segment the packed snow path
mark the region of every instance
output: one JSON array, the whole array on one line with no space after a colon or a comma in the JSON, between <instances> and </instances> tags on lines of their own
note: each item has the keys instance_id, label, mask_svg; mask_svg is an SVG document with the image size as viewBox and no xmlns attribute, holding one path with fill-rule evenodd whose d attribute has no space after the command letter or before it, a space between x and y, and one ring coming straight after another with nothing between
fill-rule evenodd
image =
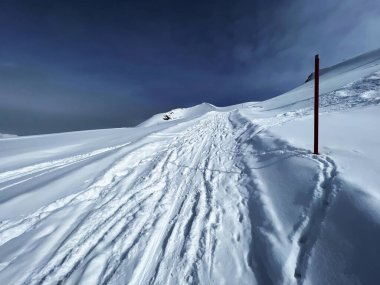
<instances>
[{"instance_id":1,"label":"packed snow path","mask_svg":"<svg viewBox=\"0 0 380 285\"><path fill-rule=\"evenodd\" d=\"M213 283L218 284L262 284L269 281L292 283L302 279L306 271L310 253L333 191L334 163L327 157L315 157L310 152L289 146L277 139L258 135L257 128L238 112L211 112L197 119L180 133L173 132L172 128L148 135L135 148L131 142L49 162L45 162L0 174L1 192L31 180L41 180L44 176L63 175L66 167L90 162L101 154L116 155L115 162L85 190L62 198L17 221L7 220L0 225L0 246L7 242L18 249L11 252L7 263L2 263L0 275L13 283L40 284L54 284L58 282L112 284L116 283L147 284ZM286 196L283 201L272 201L270 184L282 182ZM293 175L276 173L276 167L282 163L290 164L294 171ZM309 189L297 186L294 180L310 179ZM264 178L269 167L274 169L273 177ZM298 206L291 205L294 199L300 199ZM290 183L294 189L287 189ZM268 178L273 182L265 183Z\"/></svg>"}]
</instances>

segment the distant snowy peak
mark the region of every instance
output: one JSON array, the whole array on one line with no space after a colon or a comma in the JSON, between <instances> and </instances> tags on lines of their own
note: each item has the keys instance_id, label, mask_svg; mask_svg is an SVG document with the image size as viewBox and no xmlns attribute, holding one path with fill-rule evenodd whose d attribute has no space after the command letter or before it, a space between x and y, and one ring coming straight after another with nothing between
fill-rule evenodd
<instances>
[{"instance_id":1,"label":"distant snowy peak","mask_svg":"<svg viewBox=\"0 0 380 285\"><path fill-rule=\"evenodd\" d=\"M321 95L333 92L339 89L347 89L348 85L356 82L364 80L363 83L377 84L377 80L366 80L373 74L377 79L377 73L380 69L380 49L378 49L373 51L348 60L327 68L321 69L320 86L320 93ZM278 96L262 102L260 104L265 110L275 110L281 108L286 109L286 111L293 111L300 108L310 107L311 101L314 95L313 87L314 82L310 80L309 81L285 93Z\"/></svg>"},{"instance_id":2,"label":"distant snowy peak","mask_svg":"<svg viewBox=\"0 0 380 285\"><path fill-rule=\"evenodd\" d=\"M322 76L331 72L335 74L343 73L355 69L371 64L375 65L379 65L380 61L380 48L375 50L355 57L344 61L338 64L329 67L323 68L320 71L320 75ZM312 72L308 77L305 82L307 82L314 79L314 72Z\"/></svg>"},{"instance_id":3,"label":"distant snowy peak","mask_svg":"<svg viewBox=\"0 0 380 285\"><path fill-rule=\"evenodd\" d=\"M153 116L147 120L137 126L142 127L148 127L160 124L167 123L175 121L178 123L178 121L185 121L197 118L206 114L207 113L215 111L222 112L228 112L236 109L247 108L262 108L259 106L257 106L258 102L247 102L239 104L222 107L218 107L212 104L204 102L204 103L199 104L192 107L186 108L179 108L171 110L165 113L160 113Z\"/></svg>"},{"instance_id":4,"label":"distant snowy peak","mask_svg":"<svg viewBox=\"0 0 380 285\"><path fill-rule=\"evenodd\" d=\"M174 120L186 118L186 119L190 118L197 117L211 111L213 111L217 109L217 107L211 104L207 103L203 103L189 108L180 108L174 109L169 112L165 114L170 120Z\"/></svg>"},{"instance_id":5,"label":"distant snowy peak","mask_svg":"<svg viewBox=\"0 0 380 285\"><path fill-rule=\"evenodd\" d=\"M183 119L190 119L201 116L208 112L212 111L217 110L217 107L211 104L207 103L202 103L193 107L185 108L179 108L171 110L165 113L160 113L153 116L139 125L145 127L151 126L171 121Z\"/></svg>"}]
</instances>

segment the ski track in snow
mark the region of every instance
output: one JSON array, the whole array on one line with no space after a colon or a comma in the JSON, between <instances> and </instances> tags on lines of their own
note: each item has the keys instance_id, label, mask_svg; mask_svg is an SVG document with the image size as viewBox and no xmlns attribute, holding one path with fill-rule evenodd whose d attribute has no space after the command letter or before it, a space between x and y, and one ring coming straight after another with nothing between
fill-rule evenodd
<instances>
[{"instance_id":1,"label":"ski track in snow","mask_svg":"<svg viewBox=\"0 0 380 285\"><path fill-rule=\"evenodd\" d=\"M321 169L318 179L318 183L314 193L314 199L307 213L299 223L300 226L294 234L294 237L297 237L299 247L298 251L297 260L294 276L298 279L298 284L303 284L303 282L309 262L308 261L311 255L311 252L319 236L322 225L328 209L337 193L340 184L336 182L337 176L337 167L333 160L327 156L320 155L313 158L318 161Z\"/></svg>"},{"instance_id":2,"label":"ski track in snow","mask_svg":"<svg viewBox=\"0 0 380 285\"><path fill-rule=\"evenodd\" d=\"M235 284L303 284L313 247L316 243L328 210L339 189L337 166L331 158L325 155L315 156L309 151L293 147L278 139L268 142L261 136L269 127L293 120L311 111L306 109L295 112L288 112L273 118L250 121L238 111L224 112L210 112L195 120L181 133L172 134L164 130L147 136L137 147L131 142L62 159L42 163L0 173L0 191L7 191L18 185L77 163L86 162L98 156L114 154L118 157L109 168L89 186L84 190L59 199L18 220L9 220L0 222L0 247L10 243L17 247L6 262L0 263L0 276L5 275L17 284L55 284L59 283L108 284L120 283L137 284L220 284L235 280ZM315 164L317 178L310 202L302 208L290 231L284 227L269 198L257 171L262 161L270 160L277 157L306 159ZM363 79L361 84L355 83L321 97L322 111L334 111L334 100L345 101L338 107L347 109L354 106L379 103L379 72ZM359 86L367 89L366 95L359 98L347 95ZM25 263L24 269L12 278L12 266L20 260ZM288 248L288 257L278 257L275 250L282 246ZM227 263L233 273L226 272L223 263ZM25 255L34 256L33 260L23 261ZM160 140L148 140L153 136Z\"/></svg>"},{"instance_id":3,"label":"ski track in snow","mask_svg":"<svg viewBox=\"0 0 380 285\"><path fill-rule=\"evenodd\" d=\"M54 253L48 261L37 264L31 273L26 272L23 281L28 284L53 284L77 278L82 279L93 274L85 272L95 264L103 268L98 274L97 282L104 284L112 283L113 278L126 281L131 284L175 284L184 278L187 283L197 283L208 278L212 282L219 283L213 279L213 265L217 243L216 234L224 215L222 205L216 203L215 190L221 191L223 184L219 176L235 177L242 185L251 183L242 180L251 180L254 175L238 165L232 170L222 168L228 158L234 160L234 156L244 150L237 148L231 154L223 148L223 141L229 141L231 136L238 135L240 129L234 130L229 122L228 115L215 113L196 123L183 134L168 141L164 147L162 143L148 144L122 157L98 180L86 190L58 200L17 222L4 222L0 228L0 239L3 244L25 233L37 229L58 212L68 208L78 208L80 213L63 240L55 246ZM21 178L29 172L25 169L31 169L33 173L47 171L73 163L112 149L123 149L128 144L56 161L25 168L1 174L2 182ZM318 231L322 213L318 201L327 198L325 194L316 193L316 199L301 224L298 235L304 236L311 231ZM311 251L313 240L300 247L295 271L302 276L307 268L301 268L298 264L304 264ZM320 162L322 175L318 190L322 191L324 175L329 164L327 159L317 159L303 150L302 155ZM258 281L266 280L270 276L262 277L266 270L258 264L251 265ZM250 200L255 199L256 203L247 205L250 207L261 207L260 197L250 197L260 192L258 185L254 193L246 193ZM230 189L235 192L236 204L242 206L240 188ZM261 256L249 256L248 264L260 259L270 258L264 254ZM254 249L260 247L260 237L257 242L252 237L253 255L257 254ZM251 220L252 227L261 227L260 221ZM256 126L243 123L251 128ZM244 214L239 213L239 220ZM253 228L252 235L257 234Z\"/></svg>"},{"instance_id":4,"label":"ski track in snow","mask_svg":"<svg viewBox=\"0 0 380 285\"><path fill-rule=\"evenodd\" d=\"M291 244L291 250L289 253L289 258L290 264L276 263L277 256L271 252L265 252L268 248L268 241L270 235L274 235L279 244L286 243L280 239L286 236L284 232L281 232L281 225L273 225L269 226L263 217L270 218L271 221L276 221L276 217L271 217L271 213L264 206L267 202L261 193L260 184L256 178L255 172L250 168L248 163L243 159L239 160L242 165L243 173L249 174L242 178L240 183L254 190L249 199L249 205L252 230L252 243L250 247L249 258L250 265L258 281L258 284L291 284L296 283L292 277L296 279L298 284L302 284L309 264L308 260L318 237L329 206L338 192L339 184L336 180L337 172L337 168L334 161L329 157L325 155L315 155L310 151L296 148L281 142L280 147L272 150L259 151L252 149L249 153L259 158L270 156L279 156L284 155L289 157L296 156L313 161L319 166L318 178L313 193L313 198L310 204L306 206L299 219L294 225L293 231L288 235L288 239ZM257 135L266 129L265 127L252 125L248 121L243 125L247 126L245 131L237 138L238 142L237 146L244 146L243 140L247 141L247 137L241 140L245 132L252 135L248 135L250 138L249 143L252 145L261 145L262 141ZM294 276L284 275L283 269L290 266L290 271L294 271ZM239 150L237 153L246 153L248 152ZM270 276L278 274L278 278ZM244 118L238 118L241 120L247 120Z\"/></svg>"}]
</instances>

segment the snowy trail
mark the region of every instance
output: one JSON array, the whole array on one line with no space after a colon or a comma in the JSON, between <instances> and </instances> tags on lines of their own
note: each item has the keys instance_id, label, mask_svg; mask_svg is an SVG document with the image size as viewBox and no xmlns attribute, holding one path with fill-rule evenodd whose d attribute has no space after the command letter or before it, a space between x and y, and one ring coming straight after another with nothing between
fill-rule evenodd
<instances>
[{"instance_id":1,"label":"snowy trail","mask_svg":"<svg viewBox=\"0 0 380 285\"><path fill-rule=\"evenodd\" d=\"M17 221L3 221L0 226L0 245L8 243L20 248L9 254L7 263L2 263L0 274L16 283L39 284L54 284L58 282L93 284L110 284L124 282L131 284L169 284L230 283L249 284L280 281L291 284L301 280L306 270L307 259L316 240L304 240L310 232L317 233L325 213L324 205L330 196L324 189L330 188L333 162L327 158L316 158L306 151L293 148L278 142L276 149L267 149L268 142L263 142L257 130L262 128L249 123L238 111L232 112L211 112L197 120L183 132L172 135L163 133L149 135L161 137L159 141L148 141L130 150L133 144L129 143L51 162L43 163L0 174L3 183L13 182L5 187L23 182L107 152L118 151L118 159L97 179L86 189L58 200ZM288 222L295 228L293 233L287 232L282 221L276 218L275 207L264 194L266 186L256 182L258 175L255 169L263 157L279 153L288 156L297 156L317 164L317 179L310 204L302 205L294 215L296 219ZM279 254L275 244L268 246L268 236L275 238L282 247L288 248L289 256L293 256L287 263L289 270L285 272L283 266L273 259ZM12 278L15 268L11 264L22 261L26 256L36 256L24 268L23 272ZM225 275L226 267L230 273Z\"/></svg>"},{"instance_id":2,"label":"snowy trail","mask_svg":"<svg viewBox=\"0 0 380 285\"><path fill-rule=\"evenodd\" d=\"M240 121L246 128L237 139L239 148L236 153L247 153L255 156L254 160L263 161L268 165L272 165L266 161L277 160L272 164L276 164L278 160L296 157L312 161L317 167L314 187L310 193L310 202L303 205L303 210L299 211L298 218L293 221L292 231L287 232L273 210L277 207L266 197L265 187L256 170L263 166L252 167L252 161L243 157L238 160L244 176L240 178L239 185L247 185L246 189L251 189L248 199L251 222L251 233L253 238L251 242L249 257L250 266L255 274L259 284L295 284L293 277L297 279L297 284L303 284L313 247L319 236L327 211L339 188L339 183L336 179L337 173L337 167L335 163L329 156L323 155L316 156L310 151L293 147L282 141L277 139L273 142L270 137L270 143L263 141L263 137L258 135L269 127L249 124L249 120L239 114L234 114L233 121ZM278 262L281 250L275 251L279 247L289 247L283 262ZM269 146L273 147L260 150L257 146ZM268 217L272 224L268 225ZM271 247L275 250L268 252ZM269 203L270 207L264 207ZM269 244L274 239L273 244Z\"/></svg>"},{"instance_id":3,"label":"snowy trail","mask_svg":"<svg viewBox=\"0 0 380 285\"><path fill-rule=\"evenodd\" d=\"M337 193L339 185L336 181L337 177L337 167L334 161L327 156L315 156L314 159L319 161L321 170L316 188L313 202L310 206L307 213L303 219L299 222L300 226L294 234L294 238L297 237L299 247L298 251L297 260L294 276L299 279L298 284L303 284L312 250L320 234L322 225L327 213L327 211Z\"/></svg>"},{"instance_id":4,"label":"snowy trail","mask_svg":"<svg viewBox=\"0 0 380 285\"><path fill-rule=\"evenodd\" d=\"M2 244L14 239L23 234L44 227L44 222L72 207L79 208L77 216L80 222L69 221L73 223L68 226L72 232L56 247L54 257L45 264L40 266L42 270L25 279L32 283L50 282L50 280L65 280L69 278L80 262L85 263L98 244L115 228L116 232L127 227L128 223L121 223L125 214L138 216L129 222L134 225L139 225L142 233L152 228L145 237L143 233L136 237L129 248L122 250L121 255L125 257L126 253L139 246L139 242L146 242L144 246L152 250L146 250L136 270L133 280L144 282L145 278L150 278L151 272L157 263L157 259L161 255L169 236L165 236L169 224L173 230L182 211L197 213L197 222L203 216L206 208L204 194L193 194L192 188L186 187L193 177L200 176L196 169L202 165L201 156L207 157L208 136L205 125L208 121L193 129L189 129L185 135L175 139L162 151L155 153L163 144L152 143L122 158L100 179L85 191L61 199L39 210L20 221L3 223L0 230ZM110 260L104 274L106 280L111 278L123 260ZM46 170L47 166L66 165L85 155L59 161L55 163L47 163L32 168L37 172L41 169ZM18 178L25 172L21 170L3 173L3 177L13 179ZM143 210L155 204L153 214L137 215L139 211ZM184 158L185 165L177 166L169 161L178 161L177 157ZM181 225L182 229L190 233L194 217L188 223L185 227ZM126 239L129 233L115 232L117 238ZM131 162L140 163L147 161L145 169L141 167L137 168ZM203 204L202 208L196 209L191 206L196 201ZM106 248L118 242L118 239L111 239ZM178 201L168 208L167 206L174 198ZM115 259L115 254L111 252L108 259ZM140 264L145 269L138 275ZM190 148L182 148L178 146L188 145ZM17 259L17 255L12 257L13 261ZM108 266L115 263L114 268ZM175 169L170 174L169 169ZM203 133L196 132L203 129ZM194 184L194 188L201 185ZM165 190L172 190L167 194ZM182 175L187 177L184 181ZM176 174L182 172L181 176Z\"/></svg>"},{"instance_id":5,"label":"snowy trail","mask_svg":"<svg viewBox=\"0 0 380 285\"><path fill-rule=\"evenodd\" d=\"M374 252L380 232L378 181L379 166L377 129L371 125L378 114L380 101L380 75L377 60L367 66L354 61L337 73L333 67L321 77L321 125L322 155L315 156L310 150L312 103L311 82L271 100L219 108L205 103L190 108L171 110L172 121L164 122L160 113L136 128L92 131L1 140L0 205L0 284L284 284L354 284L376 280L378 258ZM331 125L336 128L326 128L322 124ZM350 120L353 115L359 120ZM380 56L380 50L373 54ZM354 272L353 277L346 272Z\"/></svg>"}]
</instances>

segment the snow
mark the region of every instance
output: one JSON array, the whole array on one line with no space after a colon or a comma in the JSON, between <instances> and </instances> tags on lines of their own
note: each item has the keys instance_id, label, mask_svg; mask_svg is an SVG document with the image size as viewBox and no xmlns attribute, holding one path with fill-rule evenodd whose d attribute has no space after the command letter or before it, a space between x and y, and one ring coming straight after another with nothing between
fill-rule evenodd
<instances>
[{"instance_id":1,"label":"snow","mask_svg":"<svg viewBox=\"0 0 380 285\"><path fill-rule=\"evenodd\" d=\"M17 135L11 134L6 134L0 133L0 139L7 138L17 137Z\"/></svg>"},{"instance_id":2,"label":"snow","mask_svg":"<svg viewBox=\"0 0 380 285\"><path fill-rule=\"evenodd\" d=\"M262 102L252 102L226 107L218 107L205 103L190 108L178 109L156 115L137 127L21 137L1 138L0 144L0 284L182 284L377 284L380 268L376 249L380 235L380 154L378 150L380 139L377 125L380 108L380 51L378 50L321 71L320 155L312 155L313 98L313 80L278 97ZM171 115L169 120L163 120L165 114Z\"/></svg>"}]
</instances>

